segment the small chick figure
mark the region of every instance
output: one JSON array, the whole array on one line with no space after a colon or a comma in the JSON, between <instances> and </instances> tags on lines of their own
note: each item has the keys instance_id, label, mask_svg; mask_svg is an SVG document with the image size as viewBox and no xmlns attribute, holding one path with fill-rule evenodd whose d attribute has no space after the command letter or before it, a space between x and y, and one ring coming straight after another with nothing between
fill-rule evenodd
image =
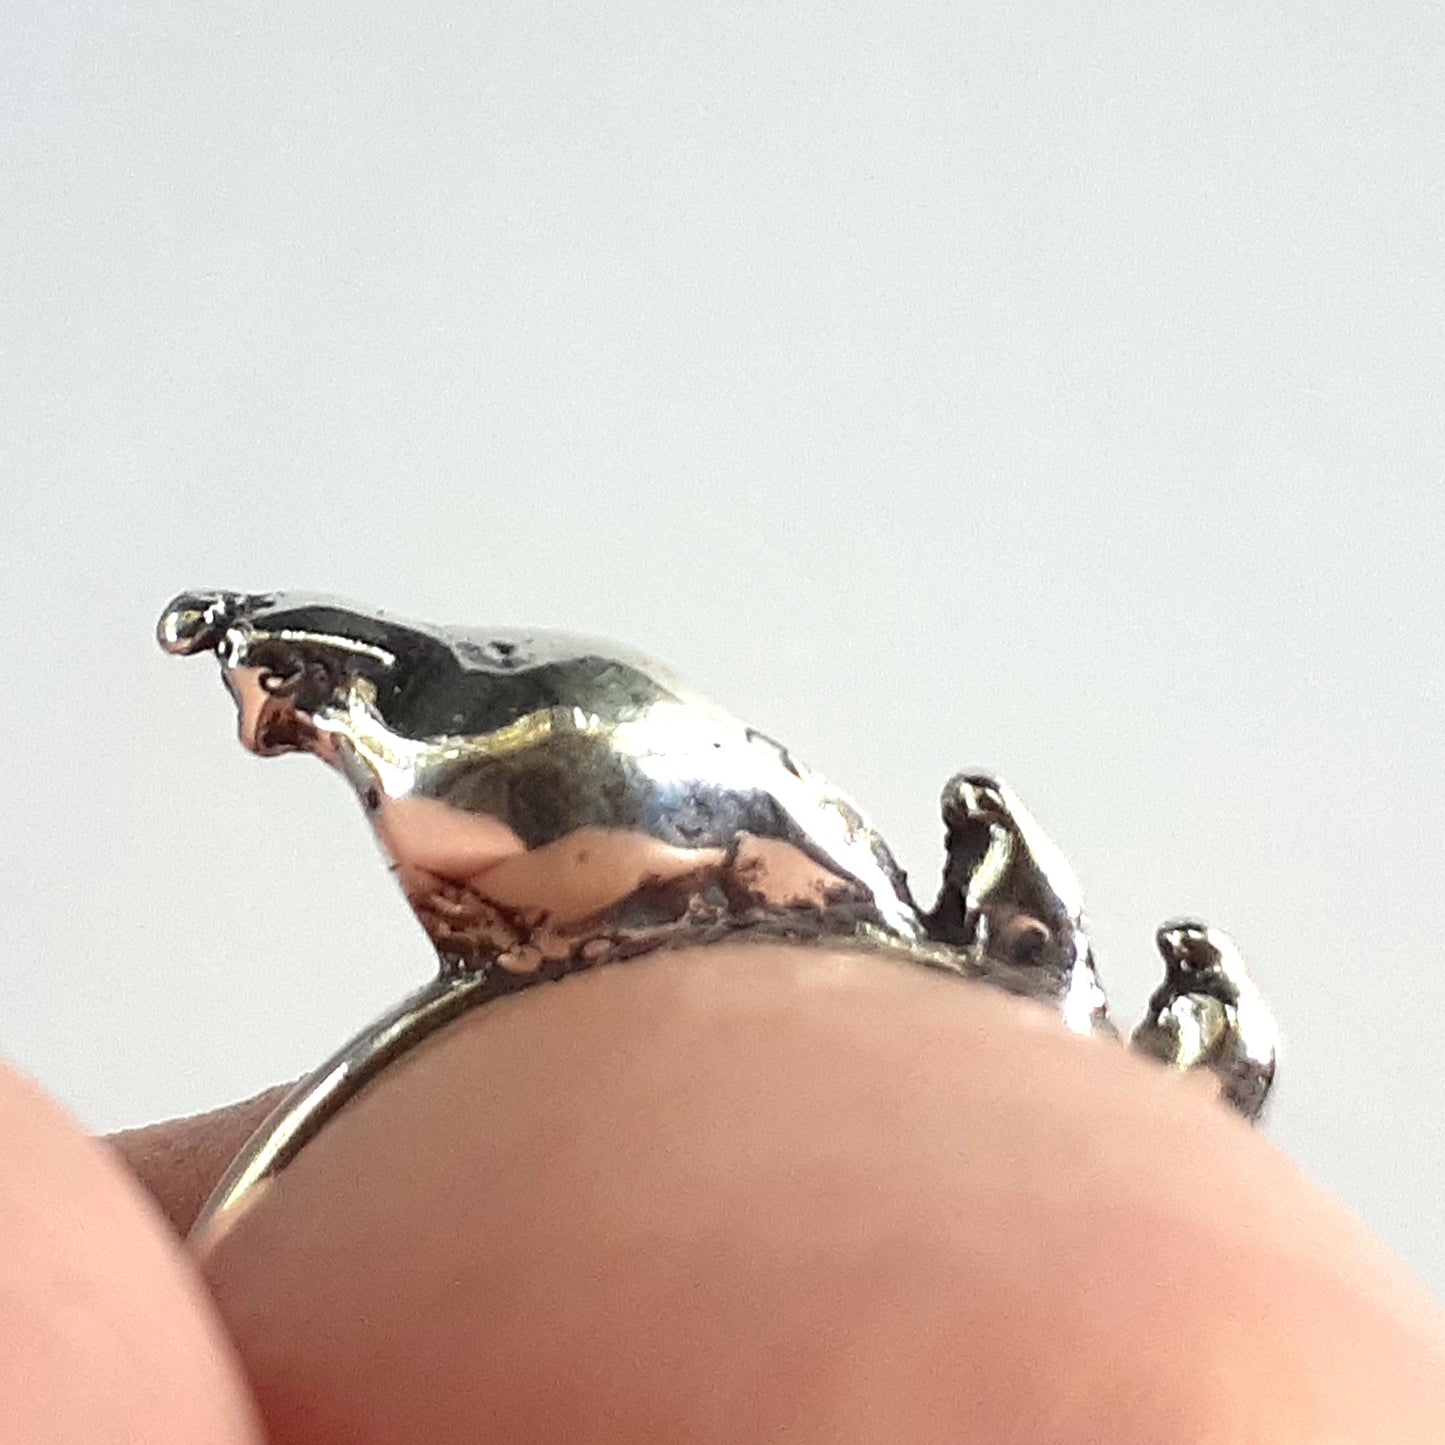
<instances>
[{"instance_id":1,"label":"small chick figure","mask_svg":"<svg viewBox=\"0 0 1445 1445\"><path fill-rule=\"evenodd\" d=\"M1228 935L1195 919L1178 919L1162 925L1155 938L1166 967L1166 979L1151 998L1144 1018L1131 1037L1132 1046L1180 1071L1206 1068L1217 1077L1222 1098L1252 1122L1259 1117L1276 1073L1279 1037L1273 1016L1246 970L1237 945Z\"/></svg>"}]
</instances>

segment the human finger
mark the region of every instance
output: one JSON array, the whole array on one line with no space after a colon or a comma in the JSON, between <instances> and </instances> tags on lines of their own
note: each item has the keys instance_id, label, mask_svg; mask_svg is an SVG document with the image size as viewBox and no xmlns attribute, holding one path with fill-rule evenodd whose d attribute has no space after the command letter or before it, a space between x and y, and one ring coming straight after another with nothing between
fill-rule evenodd
<instances>
[{"instance_id":1,"label":"human finger","mask_svg":"<svg viewBox=\"0 0 1445 1445\"><path fill-rule=\"evenodd\" d=\"M261 1436L236 1360L205 1291L158 1212L104 1144L91 1138L34 1084L0 1064L0 1432L0 1445L82 1445L143 1440L148 1445L259 1445Z\"/></svg>"},{"instance_id":2,"label":"human finger","mask_svg":"<svg viewBox=\"0 0 1445 1445\"><path fill-rule=\"evenodd\" d=\"M202 1259L240 1348L274 1445L377 1445L398 1440L796 1442L1157 1445L1160 1439L1279 1445L1445 1439L1445 1332L1439 1312L1367 1233L1265 1140L1197 1090L1108 1043L1079 1040L1038 1007L883 958L755 945L715 946L604 969L502 1000L444 1029L351 1102Z\"/></svg>"}]
</instances>

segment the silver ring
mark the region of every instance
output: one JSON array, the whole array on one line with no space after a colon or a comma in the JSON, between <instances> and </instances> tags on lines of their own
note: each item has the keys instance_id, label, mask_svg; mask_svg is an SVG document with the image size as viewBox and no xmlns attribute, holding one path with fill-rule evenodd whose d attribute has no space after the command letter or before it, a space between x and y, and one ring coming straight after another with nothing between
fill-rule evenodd
<instances>
[{"instance_id":1,"label":"silver ring","mask_svg":"<svg viewBox=\"0 0 1445 1445\"><path fill-rule=\"evenodd\" d=\"M799 763L785 746L716 708L650 660L596 640L557 633L434 627L306 594L188 592L171 601L157 625L160 644L171 653L214 652L238 711L241 742L261 755L309 751L350 781L440 962L436 976L304 1079L268 1118L213 1193L191 1235L204 1254L357 1091L439 1028L479 1005L550 979L666 949L742 936L878 950L1048 1004L1078 1033L1117 1036L1099 980L1075 874L1032 815L1005 783L983 774L957 774L942 791L945 855L941 890L932 908L920 908L887 844L843 792ZM1277 1027L1228 935L1195 920L1174 920L1156 934L1166 973L1129 1045L1177 1070L1212 1073L1224 1101L1256 1120L1276 1075Z\"/></svg>"}]
</instances>

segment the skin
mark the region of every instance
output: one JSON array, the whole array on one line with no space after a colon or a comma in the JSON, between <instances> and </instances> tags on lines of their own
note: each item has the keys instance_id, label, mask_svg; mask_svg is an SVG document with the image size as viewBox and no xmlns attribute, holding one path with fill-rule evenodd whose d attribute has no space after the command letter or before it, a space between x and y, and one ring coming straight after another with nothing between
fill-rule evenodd
<instances>
[{"instance_id":1,"label":"skin","mask_svg":"<svg viewBox=\"0 0 1445 1445\"><path fill-rule=\"evenodd\" d=\"M968 1442L972 1445L1413 1445L1445 1439L1445 1319L1396 1262L1269 1143L1193 1085L1107 1044L1079 1040L1034 1006L892 961L768 946L720 946L616 966L502 1000L443 1032L350 1106L294 1163L272 1208L255 1210L206 1264L241 1365L229 1359L209 1302L173 1238L268 1101L120 1136L108 1152L12 1075L0 1079L0 1127L12 1165L0 1188L0 1442L252 1442L243 1377L274 1445L479 1442ZM72 1329L78 1292L88 1324Z\"/></svg>"},{"instance_id":2,"label":"skin","mask_svg":"<svg viewBox=\"0 0 1445 1445\"><path fill-rule=\"evenodd\" d=\"M157 1445L257 1445L261 1437L233 1353L202 1287L142 1188L104 1144L91 1139L32 1083L0 1067L0 1136L4 1165L0 1180L0 1441L7 1445L111 1445L153 1442Z\"/></svg>"}]
</instances>

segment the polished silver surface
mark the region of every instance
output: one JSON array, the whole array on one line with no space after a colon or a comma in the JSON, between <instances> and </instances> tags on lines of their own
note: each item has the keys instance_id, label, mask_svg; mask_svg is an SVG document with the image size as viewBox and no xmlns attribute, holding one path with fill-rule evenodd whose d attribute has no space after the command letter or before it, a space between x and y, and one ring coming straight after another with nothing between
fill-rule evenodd
<instances>
[{"instance_id":1,"label":"polished silver surface","mask_svg":"<svg viewBox=\"0 0 1445 1445\"><path fill-rule=\"evenodd\" d=\"M425 626L312 595L214 592L181 594L165 609L157 633L170 653L214 652L237 708L241 742L261 755L308 751L343 773L358 796L405 894L439 954L438 976L299 1084L238 1159L197 1224L197 1239L214 1237L370 1078L460 1012L535 983L664 948L742 936L882 949L1049 1004L1077 1032L1114 1034L1089 942L1078 879L1038 822L1002 781L961 773L944 788L945 856L942 887L931 910L918 907L889 848L851 800L772 740L704 700L655 663L609 644L567 634ZM1256 1118L1274 1073L1274 1025L1227 938L1200 925L1178 924L1160 931L1167 976L1133 1042L1174 1068L1212 1070L1230 1104Z\"/></svg>"},{"instance_id":2,"label":"polished silver surface","mask_svg":"<svg viewBox=\"0 0 1445 1445\"><path fill-rule=\"evenodd\" d=\"M795 762L781 745L709 705L652 662L587 638L508 631L445 630L404 623L311 598L219 594L179 599L164 615L160 636L172 652L215 651L238 707L241 741L264 756L303 749L338 768L352 784L447 975L487 973L498 991L667 943L745 929L800 936L878 937L910 944L922 933L899 868L874 830L842 794Z\"/></svg>"}]
</instances>

